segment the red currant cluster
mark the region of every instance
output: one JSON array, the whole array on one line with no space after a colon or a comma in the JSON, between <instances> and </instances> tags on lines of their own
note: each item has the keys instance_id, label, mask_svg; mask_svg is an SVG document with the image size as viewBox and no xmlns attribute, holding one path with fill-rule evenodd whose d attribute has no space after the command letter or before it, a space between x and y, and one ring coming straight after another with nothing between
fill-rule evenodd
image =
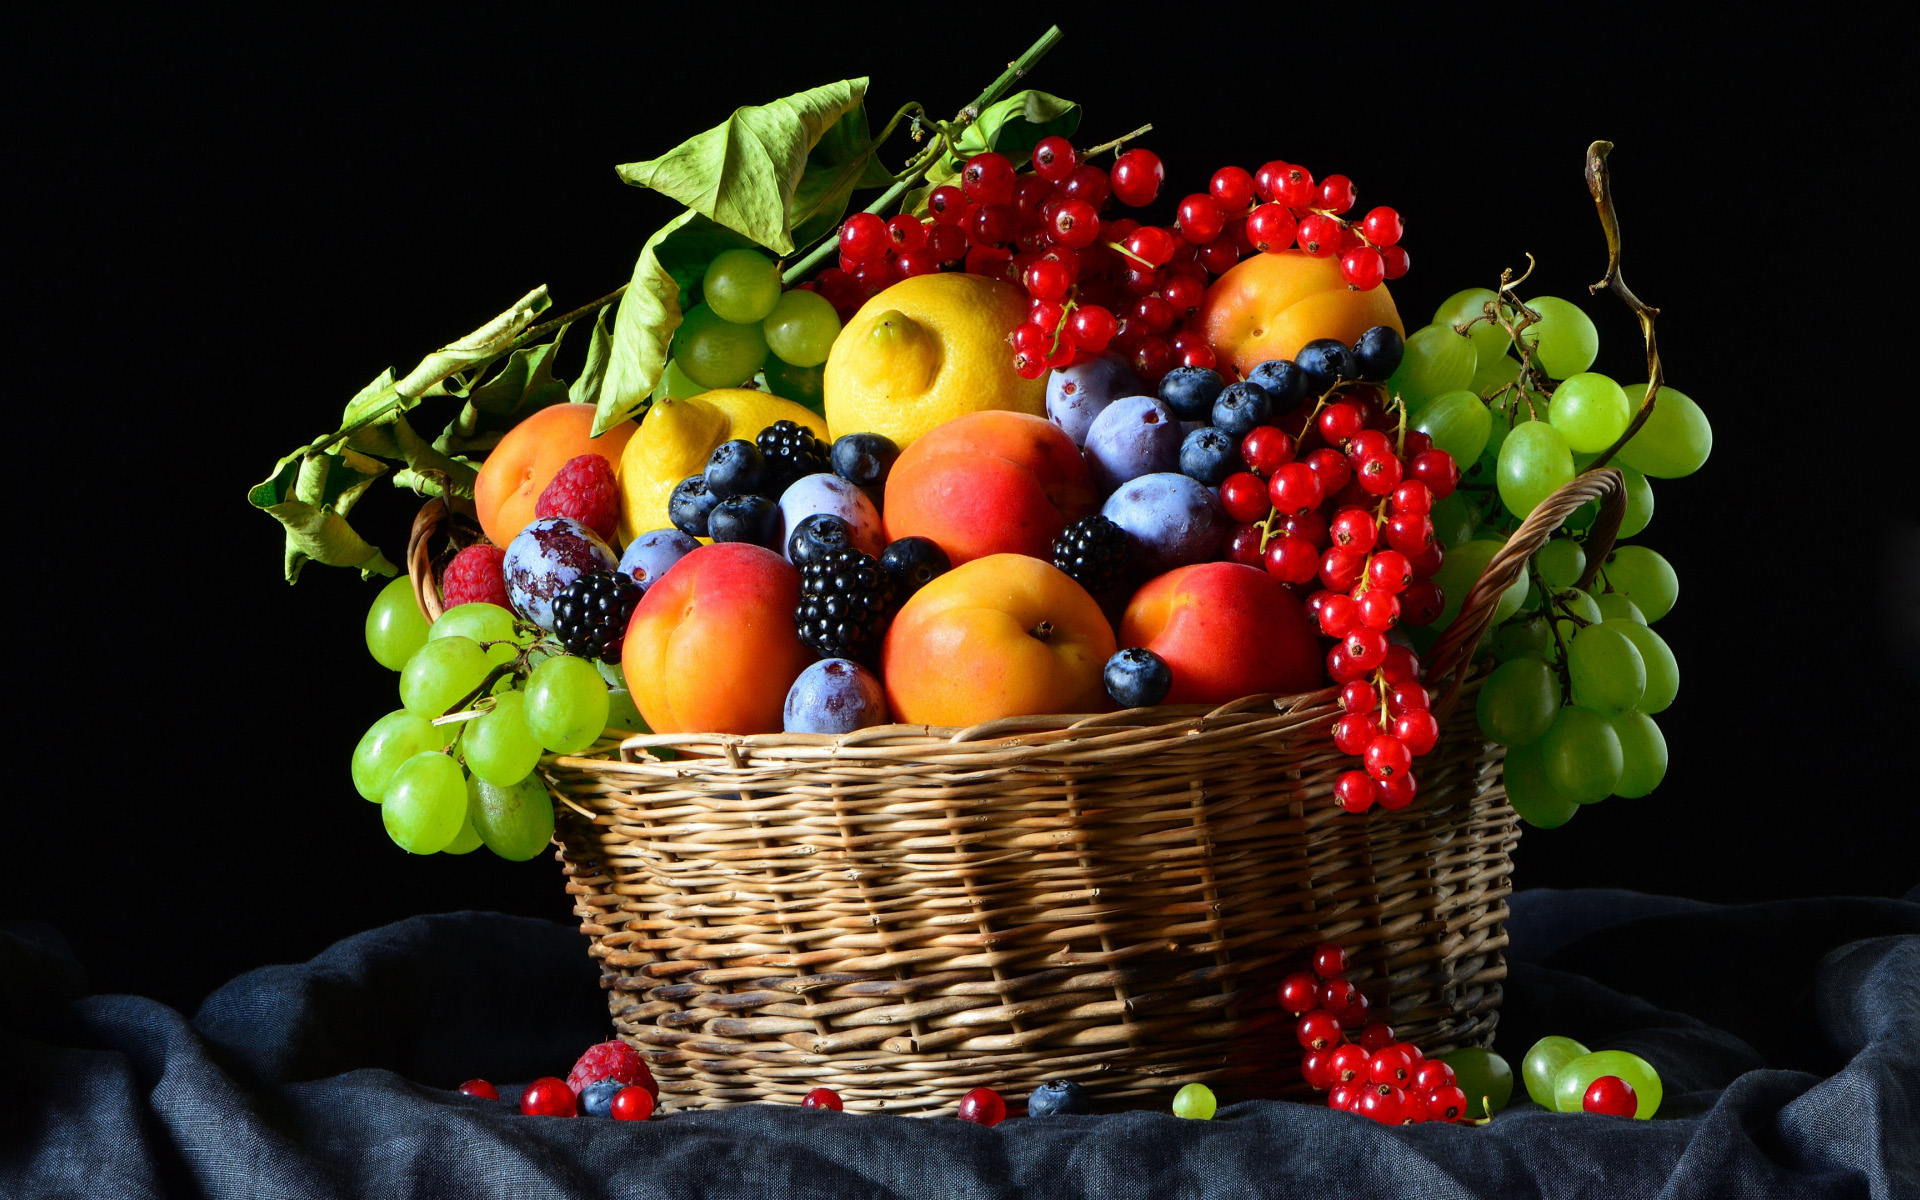
<instances>
[{"instance_id":1,"label":"red currant cluster","mask_svg":"<svg viewBox=\"0 0 1920 1200\"><path fill-rule=\"evenodd\" d=\"M1216 355L1199 330L1184 326L1201 305L1209 281L1255 251L1277 253L1295 246L1318 257L1340 255L1344 278L1362 291L1406 273L1401 217L1391 208L1376 208L1357 221L1344 218L1355 202L1354 184L1343 175L1316 182L1306 169L1275 160L1253 173L1230 166L1215 172L1207 192L1186 196L1169 227L1101 215L1112 199L1136 209L1156 200L1165 174L1160 158L1146 149L1126 150L1105 170L1082 161L1068 139L1052 135L1033 147L1030 173L1023 174L1002 153L984 152L966 161L958 183L935 187L928 196L929 223L905 214L888 221L872 213L855 213L841 227L839 265L819 273L812 285L846 317L870 296L899 279L949 268L1004 278L1023 287L1030 301L1029 319L1013 334L1015 367L1028 379L1114 349L1124 355L1138 375L1151 383L1178 366L1216 367Z\"/></svg>"},{"instance_id":2,"label":"red currant cluster","mask_svg":"<svg viewBox=\"0 0 1920 1200\"><path fill-rule=\"evenodd\" d=\"M1406 1124L1433 1121L1455 1122L1465 1118L1468 1100L1448 1063L1429 1059L1412 1043L1396 1041L1391 1027L1383 1021L1367 1021L1368 1003L1364 994L1347 978L1344 950L1329 942L1315 948L1312 972L1301 971L1284 978L1278 991L1281 1008L1297 1017L1296 1036L1304 1050L1301 1073L1311 1088L1329 1093L1328 1106L1366 1116L1384 1124Z\"/></svg>"},{"instance_id":3,"label":"red currant cluster","mask_svg":"<svg viewBox=\"0 0 1920 1200\"><path fill-rule=\"evenodd\" d=\"M1341 639L1328 651L1328 675L1342 687L1344 714L1333 730L1339 750L1361 757L1366 770L1346 771L1335 784L1341 807L1357 814L1378 803L1392 810L1406 806L1418 792L1410 762L1434 748L1438 732L1412 651L1387 640L1394 625L1429 626L1443 611L1445 596L1432 578L1445 558L1429 513L1434 503L1453 493L1460 477L1456 462L1424 433L1402 429L1399 416L1381 405L1378 389L1363 386L1301 411L1278 426L1256 427L1241 442L1240 453L1249 470L1229 475L1220 486L1221 505L1237 524L1225 542L1225 558L1264 569L1302 595L1325 636Z\"/></svg>"}]
</instances>

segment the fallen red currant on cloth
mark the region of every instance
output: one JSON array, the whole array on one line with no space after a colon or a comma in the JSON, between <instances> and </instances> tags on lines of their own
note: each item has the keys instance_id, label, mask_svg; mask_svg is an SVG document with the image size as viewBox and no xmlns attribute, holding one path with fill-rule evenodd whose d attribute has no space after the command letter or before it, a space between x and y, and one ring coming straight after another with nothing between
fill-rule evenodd
<instances>
[{"instance_id":1,"label":"fallen red currant on cloth","mask_svg":"<svg viewBox=\"0 0 1920 1200\"><path fill-rule=\"evenodd\" d=\"M801 1101L803 1107L822 1109L838 1112L843 1111L844 1105L842 1098L833 1089L818 1087L808 1092Z\"/></svg>"},{"instance_id":2,"label":"fallen red currant on cloth","mask_svg":"<svg viewBox=\"0 0 1920 1200\"><path fill-rule=\"evenodd\" d=\"M1586 1090L1583 1100L1583 1110L1591 1113L1632 1118L1636 1114L1638 1099L1633 1087L1620 1077L1608 1075L1597 1078Z\"/></svg>"},{"instance_id":3,"label":"fallen red currant on cloth","mask_svg":"<svg viewBox=\"0 0 1920 1200\"><path fill-rule=\"evenodd\" d=\"M994 1089L979 1086L967 1092L960 1101L958 1112L960 1119L989 1127L997 1126L1004 1119L1007 1111L1005 1101Z\"/></svg>"},{"instance_id":4,"label":"fallen red currant on cloth","mask_svg":"<svg viewBox=\"0 0 1920 1200\"><path fill-rule=\"evenodd\" d=\"M614 1096L611 1107L612 1119L627 1121L644 1121L651 1115L655 1107L655 1098L645 1087L635 1085L624 1088Z\"/></svg>"},{"instance_id":5,"label":"fallen red currant on cloth","mask_svg":"<svg viewBox=\"0 0 1920 1200\"><path fill-rule=\"evenodd\" d=\"M493 1100L499 1100L499 1095L496 1087L488 1081L483 1079L472 1079L461 1084L458 1089L461 1093L478 1098Z\"/></svg>"},{"instance_id":6,"label":"fallen red currant on cloth","mask_svg":"<svg viewBox=\"0 0 1920 1200\"><path fill-rule=\"evenodd\" d=\"M556 1077L543 1077L530 1083L521 1095L520 1104L522 1114L561 1117L573 1117L577 1115L577 1103L575 1094L566 1082Z\"/></svg>"}]
</instances>

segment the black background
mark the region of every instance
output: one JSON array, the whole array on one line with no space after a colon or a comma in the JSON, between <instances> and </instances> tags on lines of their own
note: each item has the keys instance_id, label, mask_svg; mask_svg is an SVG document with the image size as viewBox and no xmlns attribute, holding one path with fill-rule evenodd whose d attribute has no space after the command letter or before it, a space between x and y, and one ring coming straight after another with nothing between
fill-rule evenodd
<instances>
[{"instance_id":1,"label":"black background","mask_svg":"<svg viewBox=\"0 0 1920 1200\"><path fill-rule=\"evenodd\" d=\"M965 6L893 7L872 14L782 11L790 28L735 7L664 18L517 9L517 16L243 18L23 31L9 190L31 205L9 228L17 323L9 361L12 538L13 795L0 838L0 916L51 921L72 940L100 989L144 992L182 1006L247 967L308 957L342 935L414 913L476 907L568 919L556 863L402 855L349 783L347 759L362 729L394 706L393 677L365 654L361 618L378 585L321 565L282 583L280 528L243 498L283 452L335 426L343 402L386 365L403 370L544 281L561 311L612 290L671 204L618 182L613 165L656 155L744 104L867 73L876 124L907 98L951 112L1044 29L1045 18ZM1590 808L1563 830L1525 835L1517 886L1616 886L1723 901L1840 893L1899 895L1917 882L1912 753L1917 546L1911 498L1911 205L1894 183L1911 142L1889 72L1867 52L1812 31L1601 22L1555 27L1541 9L1410 21L1385 8L1266 10L1256 19L1209 8L1131 17L1085 9L1029 83L1084 103L1083 146L1152 121L1175 200L1224 163L1284 158L1356 179L1363 207L1389 202L1407 215L1413 272L1393 289L1411 329L1446 295L1538 256L1534 293L1579 299L1604 268L1604 247L1580 171L1589 140L1610 138L1630 283L1661 315L1667 379L1702 403L1716 425L1713 459L1696 477L1660 486L1648 543L1680 569L1682 599L1660 629L1681 658L1682 697L1663 719L1673 766L1653 797ZM1625 309L1605 295L1585 303L1603 332L1602 370L1643 379L1637 329ZM355 522L397 559L410 508L382 485Z\"/></svg>"}]
</instances>

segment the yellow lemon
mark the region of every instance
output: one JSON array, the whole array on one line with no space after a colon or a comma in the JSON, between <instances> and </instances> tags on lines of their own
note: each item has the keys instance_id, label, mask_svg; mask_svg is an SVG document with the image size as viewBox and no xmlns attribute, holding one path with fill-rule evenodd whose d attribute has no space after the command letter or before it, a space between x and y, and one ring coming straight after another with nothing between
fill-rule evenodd
<instances>
[{"instance_id":1,"label":"yellow lemon","mask_svg":"<svg viewBox=\"0 0 1920 1200\"><path fill-rule=\"evenodd\" d=\"M730 388L711 390L688 398L656 398L623 451L616 473L622 496L620 531L622 542L630 542L641 533L672 527L667 508L672 491L685 478L702 472L713 448L733 438L753 439L761 430L781 420L790 420L825 438L826 424L817 414L797 404L754 389Z\"/></svg>"},{"instance_id":2,"label":"yellow lemon","mask_svg":"<svg viewBox=\"0 0 1920 1200\"><path fill-rule=\"evenodd\" d=\"M1045 379L1025 380L1014 370L1009 334L1026 319L1027 306L1019 289L1004 281L958 272L911 276L870 299L837 336L825 366L824 392L827 423L835 437L862 430L886 435L903 450L918 437L954 417L981 410L1005 410L1044 416Z\"/></svg>"}]
</instances>

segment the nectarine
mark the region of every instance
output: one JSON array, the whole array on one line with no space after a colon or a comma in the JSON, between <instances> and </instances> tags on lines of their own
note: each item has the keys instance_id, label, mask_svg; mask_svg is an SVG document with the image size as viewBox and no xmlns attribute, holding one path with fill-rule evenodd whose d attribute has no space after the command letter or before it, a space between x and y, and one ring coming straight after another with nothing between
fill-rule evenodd
<instances>
[{"instance_id":1,"label":"nectarine","mask_svg":"<svg viewBox=\"0 0 1920 1200\"><path fill-rule=\"evenodd\" d=\"M1167 662L1173 679L1168 704L1219 704L1251 694L1305 692L1324 686L1322 655L1305 609L1279 581L1263 570L1236 563L1214 562L1181 567L1152 579L1135 593L1121 621L1120 644L1150 649Z\"/></svg>"},{"instance_id":2,"label":"nectarine","mask_svg":"<svg viewBox=\"0 0 1920 1200\"><path fill-rule=\"evenodd\" d=\"M630 420L621 422L596 439L590 435L596 406L563 402L537 411L512 428L486 457L475 482L474 501L479 521L489 541L504 549L534 517L537 498L568 460L586 454L597 454L617 468L626 445L638 427Z\"/></svg>"},{"instance_id":3,"label":"nectarine","mask_svg":"<svg viewBox=\"0 0 1920 1200\"><path fill-rule=\"evenodd\" d=\"M1065 433L1044 418L1006 411L981 411L950 420L917 439L896 461L886 483L884 517L889 542L908 536L924 537L938 544L956 566L992 554L1013 553L1050 558L1052 540L1071 522L1096 510L1099 498L1080 450Z\"/></svg>"}]
</instances>

